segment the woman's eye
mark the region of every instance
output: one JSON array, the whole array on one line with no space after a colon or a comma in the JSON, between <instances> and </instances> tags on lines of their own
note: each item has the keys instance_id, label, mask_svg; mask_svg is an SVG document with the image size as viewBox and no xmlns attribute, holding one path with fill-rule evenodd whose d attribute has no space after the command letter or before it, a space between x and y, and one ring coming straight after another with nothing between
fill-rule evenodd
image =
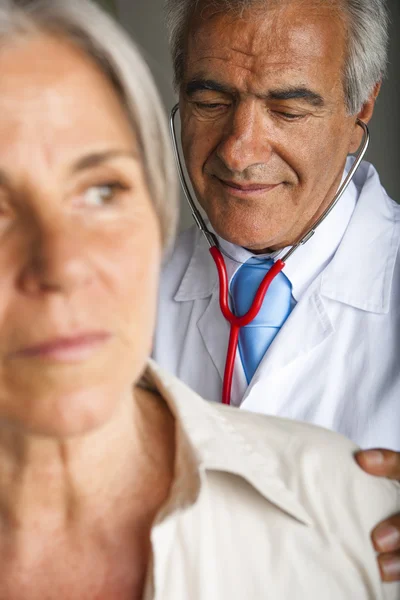
<instances>
[{"instance_id":1,"label":"woman's eye","mask_svg":"<svg viewBox=\"0 0 400 600\"><path fill-rule=\"evenodd\" d=\"M124 189L122 185L117 183L111 183L109 184L104 184L96 186L93 186L87 189L84 195L85 203L86 205L96 207L101 207L110 204L114 199L117 194L120 190Z\"/></svg>"}]
</instances>

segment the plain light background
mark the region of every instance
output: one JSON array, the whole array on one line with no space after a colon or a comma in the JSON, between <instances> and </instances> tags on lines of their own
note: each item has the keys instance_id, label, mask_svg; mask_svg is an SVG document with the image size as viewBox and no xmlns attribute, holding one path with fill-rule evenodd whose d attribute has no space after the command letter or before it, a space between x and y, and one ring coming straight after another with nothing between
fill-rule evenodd
<instances>
[{"instance_id":1,"label":"plain light background","mask_svg":"<svg viewBox=\"0 0 400 600\"><path fill-rule=\"evenodd\" d=\"M382 182L390 196L400 202L400 119L399 115L400 109L400 0L388 0L391 16L391 37L389 70L376 106L375 114L370 125L371 142L366 159L375 165L381 177ZM172 88L172 71L163 19L163 0L102 0L114 4L120 21L140 46L152 71L162 95L167 110L169 110L177 100ZM181 227L185 228L193 222L185 203L182 205Z\"/></svg>"}]
</instances>

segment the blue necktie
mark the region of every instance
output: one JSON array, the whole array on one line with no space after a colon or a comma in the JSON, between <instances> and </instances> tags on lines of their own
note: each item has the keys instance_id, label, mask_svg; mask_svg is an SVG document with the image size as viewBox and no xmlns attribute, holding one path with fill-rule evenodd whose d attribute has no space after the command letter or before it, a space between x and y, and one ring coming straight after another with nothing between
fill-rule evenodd
<instances>
[{"instance_id":1,"label":"blue necktie","mask_svg":"<svg viewBox=\"0 0 400 600\"><path fill-rule=\"evenodd\" d=\"M281 271L271 283L265 297L260 311L256 318L248 325L240 329L239 338L239 350L247 381L249 383L268 348L291 312L291 293L292 287L290 281ZM239 268L234 277L230 286L235 314L242 317L250 308L256 293L264 277L274 263L271 259L261 260L255 258L251 258Z\"/></svg>"}]
</instances>

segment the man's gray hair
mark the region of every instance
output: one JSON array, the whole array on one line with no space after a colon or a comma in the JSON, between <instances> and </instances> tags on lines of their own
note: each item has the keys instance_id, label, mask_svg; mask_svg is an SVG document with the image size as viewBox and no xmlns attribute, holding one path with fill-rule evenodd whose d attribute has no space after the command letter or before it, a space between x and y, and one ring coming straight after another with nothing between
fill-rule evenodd
<instances>
[{"instance_id":1,"label":"man's gray hair","mask_svg":"<svg viewBox=\"0 0 400 600\"><path fill-rule=\"evenodd\" d=\"M336 0L336 4L343 12L348 28L347 56L344 71L344 88L348 113L353 114L358 113L371 94L376 84L381 81L385 74L387 65L388 29L389 20L386 5L386 0ZM174 69L175 86L179 88L184 74L186 39L189 22L194 12L199 5L206 7L206 3L220 6L223 11L241 11L268 4L268 0L200 0L166 0L166 18ZM332 5L332 0L321 0L321 3L327 2Z\"/></svg>"},{"instance_id":2,"label":"man's gray hair","mask_svg":"<svg viewBox=\"0 0 400 600\"><path fill-rule=\"evenodd\" d=\"M108 78L115 88L137 138L148 188L156 210L160 224L164 248L168 247L174 238L178 212L178 197L175 165L173 161L167 124L161 102L150 72L137 48L125 32L109 15L90 0L0 0L0 47L16 37L43 34L62 36L85 52Z\"/></svg>"}]
</instances>

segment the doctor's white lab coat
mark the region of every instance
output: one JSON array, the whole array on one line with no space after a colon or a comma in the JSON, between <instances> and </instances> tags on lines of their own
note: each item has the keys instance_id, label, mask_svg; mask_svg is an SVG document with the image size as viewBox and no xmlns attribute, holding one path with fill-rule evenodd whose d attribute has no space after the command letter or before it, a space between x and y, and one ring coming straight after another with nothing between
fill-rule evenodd
<instances>
[{"instance_id":1,"label":"doctor's white lab coat","mask_svg":"<svg viewBox=\"0 0 400 600\"><path fill-rule=\"evenodd\" d=\"M334 257L304 293L267 352L244 394L238 396L239 380L243 383L243 371L238 355L236 359L232 398L235 405L247 410L311 422L342 433L362 447L382 446L400 451L400 273L399 254L400 232L400 207L386 195L373 166L363 162L354 179L359 197L349 225ZM218 277L206 243L197 229L193 228L181 234L172 256L165 265L161 282L158 317L153 356L159 364L173 373L206 399L220 402L229 331L229 326L220 313Z\"/></svg>"}]
</instances>

